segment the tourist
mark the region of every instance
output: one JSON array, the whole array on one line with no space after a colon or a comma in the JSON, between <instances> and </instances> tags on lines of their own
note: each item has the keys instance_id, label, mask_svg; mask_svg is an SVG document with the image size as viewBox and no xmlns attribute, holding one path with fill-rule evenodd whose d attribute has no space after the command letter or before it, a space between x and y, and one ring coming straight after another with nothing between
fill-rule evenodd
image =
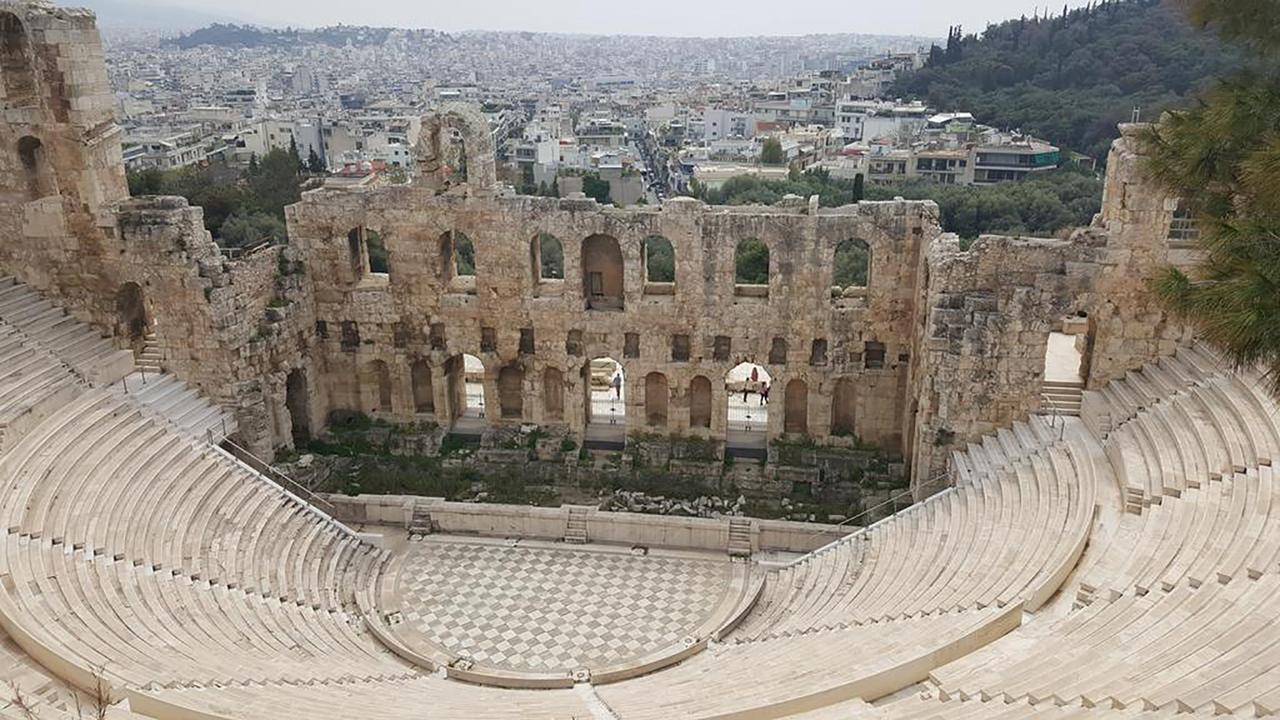
<instances>
[{"instance_id":1,"label":"tourist","mask_svg":"<svg viewBox=\"0 0 1280 720\"><path fill-rule=\"evenodd\" d=\"M766 382L761 386L760 393L760 405L763 406L767 404L769 391L770 387L768 382Z\"/></svg>"},{"instance_id":2,"label":"tourist","mask_svg":"<svg viewBox=\"0 0 1280 720\"><path fill-rule=\"evenodd\" d=\"M615 395L615 400L620 398L622 382L621 372L617 372L612 378L611 382Z\"/></svg>"}]
</instances>

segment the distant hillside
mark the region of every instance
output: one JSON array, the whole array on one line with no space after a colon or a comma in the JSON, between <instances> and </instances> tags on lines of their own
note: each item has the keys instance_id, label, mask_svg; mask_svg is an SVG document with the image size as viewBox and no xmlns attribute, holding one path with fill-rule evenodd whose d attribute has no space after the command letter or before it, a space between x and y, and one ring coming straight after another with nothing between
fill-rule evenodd
<instances>
[{"instance_id":1,"label":"distant hillside","mask_svg":"<svg viewBox=\"0 0 1280 720\"><path fill-rule=\"evenodd\" d=\"M981 122L1001 127L1019 128L1076 151L1103 158L1119 122L1129 120L1134 105L1142 107L1142 119L1155 119L1164 108L1185 104L1213 76L1238 66L1242 56L1221 44L1214 33L1193 29L1173 3L1159 0L1125 0L1094 5L1051 18L1013 20L990 26L979 36L953 36L944 48L935 47L925 68L900 79L893 90L897 96L921 98L940 110L967 110Z\"/></svg>"},{"instance_id":2,"label":"distant hillside","mask_svg":"<svg viewBox=\"0 0 1280 720\"><path fill-rule=\"evenodd\" d=\"M232 19L228 16L194 10L160 2L153 3L124 0L66 0L63 4L78 7L87 7L96 13L99 27L157 30L183 30L196 28L216 22L226 22Z\"/></svg>"},{"instance_id":3,"label":"distant hillside","mask_svg":"<svg viewBox=\"0 0 1280 720\"><path fill-rule=\"evenodd\" d=\"M393 33L411 40L420 35L435 35L435 30L407 30L343 25L312 29L274 29L248 25L224 24L214 24L185 34L174 40L173 44L185 49L202 45L210 45L226 47L287 47L311 44L322 44L334 47L383 45Z\"/></svg>"}]
</instances>

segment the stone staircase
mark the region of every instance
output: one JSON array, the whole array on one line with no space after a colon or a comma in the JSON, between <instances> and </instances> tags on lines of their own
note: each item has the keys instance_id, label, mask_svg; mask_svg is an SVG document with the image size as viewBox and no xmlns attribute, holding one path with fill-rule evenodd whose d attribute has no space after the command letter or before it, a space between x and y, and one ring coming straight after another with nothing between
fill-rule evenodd
<instances>
[{"instance_id":1,"label":"stone staircase","mask_svg":"<svg viewBox=\"0 0 1280 720\"><path fill-rule=\"evenodd\" d=\"M587 519L590 509L582 506L569 506L564 541L571 544L584 544L588 542Z\"/></svg>"},{"instance_id":2,"label":"stone staircase","mask_svg":"<svg viewBox=\"0 0 1280 720\"><path fill-rule=\"evenodd\" d=\"M434 529L433 521L429 505L425 503L415 502L412 508L412 512L408 529L411 534L427 535L432 533Z\"/></svg>"},{"instance_id":3,"label":"stone staircase","mask_svg":"<svg viewBox=\"0 0 1280 720\"><path fill-rule=\"evenodd\" d=\"M751 519L740 517L729 517L728 544L728 554L733 557L750 557L752 553L751 530Z\"/></svg>"},{"instance_id":4,"label":"stone staircase","mask_svg":"<svg viewBox=\"0 0 1280 720\"><path fill-rule=\"evenodd\" d=\"M1076 381L1054 381L1044 380L1041 386L1041 397L1042 401L1041 414L1056 414L1066 416L1080 416L1080 411L1084 386L1082 382Z\"/></svg>"},{"instance_id":5,"label":"stone staircase","mask_svg":"<svg viewBox=\"0 0 1280 720\"><path fill-rule=\"evenodd\" d=\"M135 359L135 363L139 370L151 374L159 374L163 372L164 352L163 342L152 327L144 336L144 344L142 349Z\"/></svg>"}]
</instances>

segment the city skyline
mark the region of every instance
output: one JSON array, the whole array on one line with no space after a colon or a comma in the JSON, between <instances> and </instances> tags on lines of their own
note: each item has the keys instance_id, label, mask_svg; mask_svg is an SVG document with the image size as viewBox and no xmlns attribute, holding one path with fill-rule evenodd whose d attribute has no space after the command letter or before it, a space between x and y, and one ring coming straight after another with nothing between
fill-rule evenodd
<instances>
[{"instance_id":1,"label":"city skyline","mask_svg":"<svg viewBox=\"0 0 1280 720\"><path fill-rule=\"evenodd\" d=\"M671 0L654 0L643 14L606 13L584 0L555 0L534 4L504 0L491 4L450 3L446 5L407 7L394 0L372 0L356 5L325 0L279 0L267 6L252 0L184 0L166 5L250 23L277 26L314 27L338 24L424 28L455 32L474 30L548 32L611 35L646 35L680 37L789 36L834 33L852 33L943 37L950 26L959 24L968 32L980 32L986 25L1019 16L1061 12L1063 7L1040 0L979 0L960 6L940 0L903 0L894 5L892 14L865 13L860 17L846 5L826 0L809 3L805 12L778 13L775 5L717 0L692 5ZM1084 0L1070 0L1064 4L1072 8L1087 4Z\"/></svg>"}]
</instances>

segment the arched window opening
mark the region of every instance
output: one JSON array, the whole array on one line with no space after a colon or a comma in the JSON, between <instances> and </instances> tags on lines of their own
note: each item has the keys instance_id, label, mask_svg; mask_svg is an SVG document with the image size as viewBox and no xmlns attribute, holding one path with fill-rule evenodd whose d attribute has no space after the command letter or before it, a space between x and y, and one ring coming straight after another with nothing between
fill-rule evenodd
<instances>
[{"instance_id":1,"label":"arched window opening","mask_svg":"<svg viewBox=\"0 0 1280 720\"><path fill-rule=\"evenodd\" d=\"M598 310L622 310L624 306L624 272L622 254L617 240L611 236L598 234L587 237L582 244L583 291L587 309Z\"/></svg>"},{"instance_id":2,"label":"arched window opening","mask_svg":"<svg viewBox=\"0 0 1280 720\"><path fill-rule=\"evenodd\" d=\"M362 384L364 389L363 394L366 398L364 410L369 414L392 411L393 397L391 374L387 362L380 360L373 360L366 364L365 378Z\"/></svg>"},{"instance_id":3,"label":"arched window opening","mask_svg":"<svg viewBox=\"0 0 1280 720\"><path fill-rule=\"evenodd\" d=\"M563 376L559 369L551 367L546 367L543 373L543 408L545 421L559 421L563 420L564 398Z\"/></svg>"},{"instance_id":4,"label":"arched window opening","mask_svg":"<svg viewBox=\"0 0 1280 720\"><path fill-rule=\"evenodd\" d=\"M473 244L465 234L456 230L450 230L442 234L439 241L439 275L443 283L455 292L475 292L475 252Z\"/></svg>"},{"instance_id":5,"label":"arched window opening","mask_svg":"<svg viewBox=\"0 0 1280 720\"><path fill-rule=\"evenodd\" d=\"M468 178L467 155L466 141L461 128L447 128L446 159L449 172L449 180L451 184L466 183Z\"/></svg>"},{"instance_id":6,"label":"arched window opening","mask_svg":"<svg viewBox=\"0 0 1280 720\"><path fill-rule=\"evenodd\" d=\"M511 419L521 419L523 415L523 389L524 371L517 365L506 365L500 369L497 380L500 409L502 418Z\"/></svg>"},{"instance_id":7,"label":"arched window opening","mask_svg":"<svg viewBox=\"0 0 1280 720\"><path fill-rule=\"evenodd\" d=\"M837 380L833 396L831 414L831 434L839 436L852 436L855 431L854 417L855 407L855 385L851 378L843 377Z\"/></svg>"},{"instance_id":8,"label":"arched window opening","mask_svg":"<svg viewBox=\"0 0 1280 720\"><path fill-rule=\"evenodd\" d=\"M669 390L667 378L664 374L657 372L651 372L645 378L645 412L647 425L654 427L665 427L667 423L669 396Z\"/></svg>"},{"instance_id":9,"label":"arched window opening","mask_svg":"<svg viewBox=\"0 0 1280 720\"><path fill-rule=\"evenodd\" d=\"M365 229L365 243L368 262L369 272L373 274L385 275L389 273L389 261L387 249L379 233L373 230Z\"/></svg>"},{"instance_id":10,"label":"arched window opening","mask_svg":"<svg viewBox=\"0 0 1280 720\"><path fill-rule=\"evenodd\" d=\"M710 428L711 424L712 399L711 394L711 381L703 376L695 376L690 383L689 393L690 415L690 428Z\"/></svg>"},{"instance_id":11,"label":"arched window opening","mask_svg":"<svg viewBox=\"0 0 1280 720\"><path fill-rule=\"evenodd\" d=\"M286 392L285 405L290 417L291 425L291 434L295 447L306 445L311 438L308 387L305 369L297 368L289 373L286 380Z\"/></svg>"},{"instance_id":12,"label":"arched window opening","mask_svg":"<svg viewBox=\"0 0 1280 720\"><path fill-rule=\"evenodd\" d=\"M735 293L744 296L767 297L770 274L770 252L768 247L757 238L749 238L738 242L735 251Z\"/></svg>"},{"instance_id":13,"label":"arched window opening","mask_svg":"<svg viewBox=\"0 0 1280 720\"><path fill-rule=\"evenodd\" d=\"M675 265L674 250L671 242L663 236L654 235L646 238L643 242L643 251L642 255L645 281L644 290L646 294L673 294L675 279Z\"/></svg>"},{"instance_id":14,"label":"arched window opening","mask_svg":"<svg viewBox=\"0 0 1280 720\"><path fill-rule=\"evenodd\" d=\"M353 277L358 280L364 276L367 265L364 238L365 231L363 227L357 227L350 230L347 235L348 251L348 258Z\"/></svg>"},{"instance_id":15,"label":"arched window opening","mask_svg":"<svg viewBox=\"0 0 1280 720\"><path fill-rule=\"evenodd\" d=\"M535 279L543 281L550 280L564 280L564 259L562 245L558 239L547 233L541 233L534 238L533 266Z\"/></svg>"},{"instance_id":16,"label":"arched window opening","mask_svg":"<svg viewBox=\"0 0 1280 720\"><path fill-rule=\"evenodd\" d=\"M415 412L422 414L434 413L434 392L432 382L432 374L430 366L426 360L418 359L411 365L411 380Z\"/></svg>"},{"instance_id":17,"label":"arched window opening","mask_svg":"<svg viewBox=\"0 0 1280 720\"><path fill-rule=\"evenodd\" d=\"M799 379L794 379L786 384L784 403L784 433L804 434L808 432L808 388L806 383Z\"/></svg>"},{"instance_id":18,"label":"arched window opening","mask_svg":"<svg viewBox=\"0 0 1280 720\"><path fill-rule=\"evenodd\" d=\"M863 289L869 286L871 254L869 246L865 241L849 239L842 242L836 247L833 265L833 296L837 287L842 294L853 290Z\"/></svg>"},{"instance_id":19,"label":"arched window opening","mask_svg":"<svg viewBox=\"0 0 1280 720\"><path fill-rule=\"evenodd\" d=\"M9 12L0 12L0 75L3 79L4 96L6 107L21 107L35 105L37 98L34 67L34 59L28 51L28 43L25 28L17 16Z\"/></svg>"}]
</instances>

